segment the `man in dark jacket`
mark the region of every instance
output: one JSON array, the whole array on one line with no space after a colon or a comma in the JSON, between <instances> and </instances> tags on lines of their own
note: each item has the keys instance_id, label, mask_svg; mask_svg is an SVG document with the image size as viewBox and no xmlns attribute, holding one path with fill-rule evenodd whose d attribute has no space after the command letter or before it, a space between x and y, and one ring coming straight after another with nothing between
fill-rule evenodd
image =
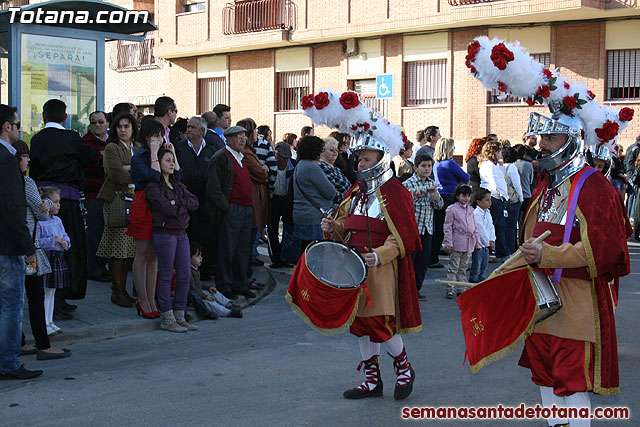
<instances>
[{"instance_id":1,"label":"man in dark jacket","mask_svg":"<svg viewBox=\"0 0 640 427\"><path fill-rule=\"evenodd\" d=\"M206 173L206 205L209 217L213 223L219 224L218 249L216 275L216 283L219 290L228 298L233 298L237 295L242 295L249 299L257 296L248 288L247 275L251 246L250 240L253 223L253 215L251 181L249 171L242 161L243 157L242 151L247 141L245 128L238 126L231 126L225 132L227 143L225 149L218 150L209 163Z\"/></svg>"},{"instance_id":2,"label":"man in dark jacket","mask_svg":"<svg viewBox=\"0 0 640 427\"><path fill-rule=\"evenodd\" d=\"M224 148L225 144L224 140L215 132L217 125L217 116L213 111L208 111L201 114L201 116L205 121L206 119L207 127L206 131L204 135L204 139L206 143L214 147L216 151L219 149Z\"/></svg>"},{"instance_id":3,"label":"man in dark jacket","mask_svg":"<svg viewBox=\"0 0 640 427\"><path fill-rule=\"evenodd\" d=\"M16 150L10 145L18 141L20 125L16 109L0 103L0 169L3 175L3 181L0 187L0 234L3 240L0 246L0 379L30 379L42 374L42 370L34 371L26 370L19 361L21 342L21 327L23 311L25 269L24 256L28 255L27 262L33 262L35 257L35 249L33 241L26 224L26 205L24 187L24 180L15 156Z\"/></svg>"},{"instance_id":4,"label":"man in dark jacket","mask_svg":"<svg viewBox=\"0 0 640 427\"><path fill-rule=\"evenodd\" d=\"M103 154L107 143L109 123L105 113L101 111L95 111L89 115L90 123L89 131L81 139L98 154L98 161L93 165L84 168L86 178L84 187L86 215L86 227L88 258L88 279L105 282L112 281L106 269L106 260L96 257L96 253L101 239L104 227L103 202L97 195L106 179L103 164Z\"/></svg>"},{"instance_id":5,"label":"man in dark jacket","mask_svg":"<svg viewBox=\"0 0 640 427\"><path fill-rule=\"evenodd\" d=\"M186 132L187 139L177 143L175 147L176 155L183 171L182 181L190 192L198 198L200 204L198 209L190 213L190 221L188 231L189 239L199 243L202 247L203 262L200 270L202 280L210 280L214 271L217 237L217 233L209 220L205 200L205 178L208 165L217 150L214 146L208 144L203 137L208 128L205 118L194 116L188 122Z\"/></svg>"},{"instance_id":6,"label":"man in dark jacket","mask_svg":"<svg viewBox=\"0 0 640 427\"><path fill-rule=\"evenodd\" d=\"M66 303L63 298L81 299L85 296L87 280L87 249L83 215L80 202L82 189L85 181L84 167L94 166L99 159L99 155L95 150L84 143L77 132L65 129L63 125L67 119L66 106L60 99L50 99L43 105L43 117L46 127L31 138L31 160L30 175L37 183L38 187L53 186L61 190L61 207L59 216L71 241L71 248L64 253L69 272L71 287L62 292L56 292L56 317L66 319L72 318L68 311L76 307Z\"/></svg>"}]
</instances>

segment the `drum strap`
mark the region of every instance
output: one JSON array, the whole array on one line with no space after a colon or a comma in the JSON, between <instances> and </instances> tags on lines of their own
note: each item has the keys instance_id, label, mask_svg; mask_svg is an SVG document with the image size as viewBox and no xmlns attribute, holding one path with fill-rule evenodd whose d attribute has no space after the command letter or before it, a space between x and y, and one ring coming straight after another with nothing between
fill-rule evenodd
<instances>
[{"instance_id":1,"label":"drum strap","mask_svg":"<svg viewBox=\"0 0 640 427\"><path fill-rule=\"evenodd\" d=\"M563 241L563 244L569 242L577 208L577 203L579 194L587 178L597 171L596 169L591 167L587 167L578 173L578 177L574 181L570 190L569 197L569 202L566 219ZM552 279L555 284L559 284L560 282L561 276L563 269L557 268L554 272Z\"/></svg>"}]
</instances>

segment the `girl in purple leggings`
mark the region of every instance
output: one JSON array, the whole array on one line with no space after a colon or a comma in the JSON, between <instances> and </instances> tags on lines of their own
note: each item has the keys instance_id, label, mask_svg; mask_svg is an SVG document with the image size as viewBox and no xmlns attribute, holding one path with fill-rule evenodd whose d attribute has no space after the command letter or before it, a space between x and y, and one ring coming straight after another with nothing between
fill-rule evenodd
<instances>
[{"instance_id":1,"label":"girl in purple leggings","mask_svg":"<svg viewBox=\"0 0 640 427\"><path fill-rule=\"evenodd\" d=\"M162 177L159 183L151 182L146 186L146 196L149 207L152 213L153 242L158 258L158 306L161 313L161 329L173 332L196 331L197 327L188 323L185 319L184 312L186 306L190 280L190 250L189 241L186 231L189 221L189 212L197 209L199 205L197 198L187 190L185 186L174 177L175 161L175 155L172 145L170 149L159 149L158 156ZM177 279L177 283L173 303L171 297L171 284L175 268Z\"/></svg>"}]
</instances>

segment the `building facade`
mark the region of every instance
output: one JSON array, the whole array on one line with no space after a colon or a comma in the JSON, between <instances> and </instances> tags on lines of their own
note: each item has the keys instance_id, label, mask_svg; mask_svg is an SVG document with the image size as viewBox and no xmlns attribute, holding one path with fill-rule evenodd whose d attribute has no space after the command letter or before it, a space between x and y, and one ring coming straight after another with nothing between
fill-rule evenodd
<instances>
[{"instance_id":1,"label":"building facade","mask_svg":"<svg viewBox=\"0 0 640 427\"><path fill-rule=\"evenodd\" d=\"M367 104L386 115L388 119L403 126L410 139L427 125L439 125L442 135L456 138L456 153L463 154L470 139L491 133L519 143L532 109L518 99L499 100L470 75L465 65L466 46L475 37L483 35L519 42L540 61L578 81L584 80L601 102L638 109L640 100L640 10L634 2L583 0L447 0L423 1L409 0L195 0L117 1L127 8L150 10L160 30L136 48L122 46L128 42L112 42L107 54L116 59L106 76L106 107L125 100L149 107L157 96L166 95L175 98L181 117L202 113L218 103L230 104L233 122L251 116L257 123L270 125L277 140L286 132L299 133L301 127L311 123L300 111L300 97L325 89L358 91ZM392 74L392 99L376 99L375 77L380 74ZM640 134L640 119L633 120L619 141L626 147ZM331 130L318 128L316 134L327 135ZM151 44L152 52L144 51L144 43ZM533 109L544 114L544 106Z\"/></svg>"}]
</instances>

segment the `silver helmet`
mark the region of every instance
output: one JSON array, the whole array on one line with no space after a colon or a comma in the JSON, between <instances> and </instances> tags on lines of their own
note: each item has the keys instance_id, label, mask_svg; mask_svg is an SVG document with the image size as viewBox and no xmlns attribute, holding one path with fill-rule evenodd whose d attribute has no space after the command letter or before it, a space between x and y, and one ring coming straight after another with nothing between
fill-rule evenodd
<instances>
[{"instance_id":1,"label":"silver helmet","mask_svg":"<svg viewBox=\"0 0 640 427\"><path fill-rule=\"evenodd\" d=\"M548 105L552 113L551 117L544 116L538 113L531 112L526 136L558 134L567 135L567 140L563 146L558 150L550 155L545 157L538 155L537 160L540 168L548 172L551 180L549 186L555 188L567 178L578 172L585 165L583 132L584 126L581 120L575 117L567 115L560 111L558 104L556 109L553 104Z\"/></svg>"},{"instance_id":2,"label":"silver helmet","mask_svg":"<svg viewBox=\"0 0 640 427\"><path fill-rule=\"evenodd\" d=\"M611 174L611 165L613 160L611 150L604 144L603 144L596 147L592 152L592 156L594 160L597 159L603 161L605 164L604 168L602 172L605 176L605 177L609 178Z\"/></svg>"},{"instance_id":3,"label":"silver helmet","mask_svg":"<svg viewBox=\"0 0 640 427\"><path fill-rule=\"evenodd\" d=\"M367 189L367 193L371 193L394 176L391 166L391 161L390 150L387 144L375 136L365 133L359 133L352 137L350 145L350 150L357 156L362 150L371 150L383 153L382 157L378 163L368 169L356 171L356 175L359 181L364 182Z\"/></svg>"}]
</instances>

